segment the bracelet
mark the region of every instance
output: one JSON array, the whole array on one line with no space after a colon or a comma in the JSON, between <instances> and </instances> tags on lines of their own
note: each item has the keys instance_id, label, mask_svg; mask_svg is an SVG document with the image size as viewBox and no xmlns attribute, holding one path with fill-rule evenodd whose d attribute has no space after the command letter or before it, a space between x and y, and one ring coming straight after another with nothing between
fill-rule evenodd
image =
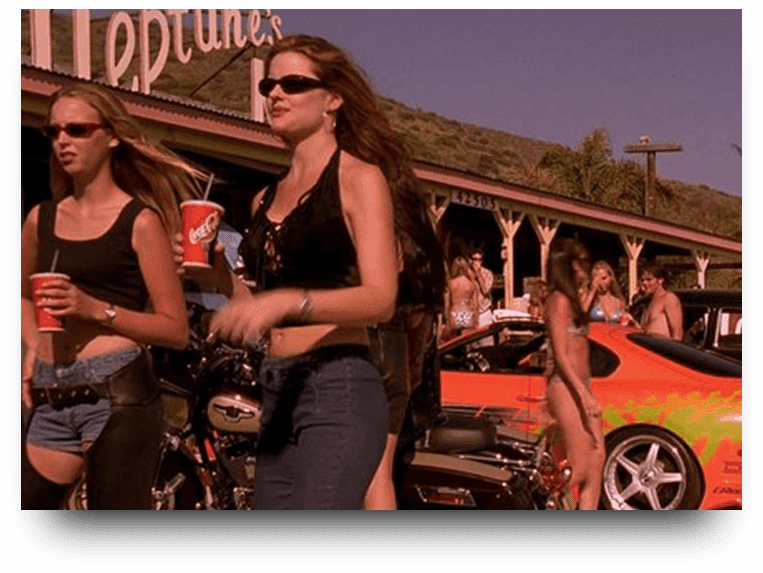
<instances>
[{"instance_id":1,"label":"bracelet","mask_svg":"<svg viewBox=\"0 0 763 573\"><path fill-rule=\"evenodd\" d=\"M116 309L114 304L109 303L104 311L105 317L100 321L102 325L107 327L110 326L113 321L116 317Z\"/></svg>"},{"instance_id":2,"label":"bracelet","mask_svg":"<svg viewBox=\"0 0 763 573\"><path fill-rule=\"evenodd\" d=\"M297 322L306 322L310 315L312 311L312 302L309 296L307 289L305 288L303 298L298 308L297 317Z\"/></svg>"}]
</instances>

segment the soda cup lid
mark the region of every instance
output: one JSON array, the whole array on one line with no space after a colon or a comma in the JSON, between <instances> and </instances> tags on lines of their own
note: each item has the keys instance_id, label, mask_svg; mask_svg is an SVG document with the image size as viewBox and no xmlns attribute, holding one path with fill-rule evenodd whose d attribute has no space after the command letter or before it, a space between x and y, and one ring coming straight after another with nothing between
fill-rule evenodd
<instances>
[{"instance_id":1,"label":"soda cup lid","mask_svg":"<svg viewBox=\"0 0 763 573\"><path fill-rule=\"evenodd\" d=\"M184 206L190 206L194 205L199 206L210 206L220 210L222 214L226 210L219 204L212 201L206 200L195 199L193 200L188 200L180 202L180 206L181 210Z\"/></svg>"},{"instance_id":2,"label":"soda cup lid","mask_svg":"<svg viewBox=\"0 0 763 573\"><path fill-rule=\"evenodd\" d=\"M46 277L52 277L65 278L66 280L70 280L70 276L64 273L58 272L49 272L45 271L47 272L42 272L36 273L29 275L30 279Z\"/></svg>"}]
</instances>

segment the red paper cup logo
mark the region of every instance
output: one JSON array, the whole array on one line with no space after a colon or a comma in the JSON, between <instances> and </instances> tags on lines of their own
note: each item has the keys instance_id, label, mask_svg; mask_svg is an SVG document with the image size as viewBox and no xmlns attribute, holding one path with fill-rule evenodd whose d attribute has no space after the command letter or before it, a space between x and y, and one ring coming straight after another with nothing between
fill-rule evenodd
<instances>
[{"instance_id":1,"label":"red paper cup logo","mask_svg":"<svg viewBox=\"0 0 763 573\"><path fill-rule=\"evenodd\" d=\"M189 242L193 245L199 242L210 243L214 240L220 220L220 216L218 212L213 212L205 219L199 227L189 229Z\"/></svg>"},{"instance_id":2,"label":"red paper cup logo","mask_svg":"<svg viewBox=\"0 0 763 573\"><path fill-rule=\"evenodd\" d=\"M186 201L181 204L181 213L183 225L183 267L192 267L210 268L210 252L213 246L224 210L220 205L207 201Z\"/></svg>"},{"instance_id":3,"label":"red paper cup logo","mask_svg":"<svg viewBox=\"0 0 763 573\"><path fill-rule=\"evenodd\" d=\"M49 281L56 279L71 280L68 275L60 273L38 273L30 276L33 299L35 303L35 312L38 332L63 332L65 329L62 319L51 315L45 307L37 306L38 301L40 301L42 297L36 294L37 291L45 286Z\"/></svg>"}]
</instances>

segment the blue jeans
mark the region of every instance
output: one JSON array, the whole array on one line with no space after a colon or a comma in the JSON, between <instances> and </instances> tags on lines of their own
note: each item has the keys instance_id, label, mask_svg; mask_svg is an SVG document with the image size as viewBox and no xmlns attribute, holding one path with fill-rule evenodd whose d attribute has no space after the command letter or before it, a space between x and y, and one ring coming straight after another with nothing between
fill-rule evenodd
<instances>
[{"instance_id":1,"label":"blue jeans","mask_svg":"<svg viewBox=\"0 0 763 573\"><path fill-rule=\"evenodd\" d=\"M259 439L255 483L255 508L260 509L362 509L365 492L380 460L386 443L388 419L388 407L379 372L370 360L368 348L357 344L322 348L298 357L286 359L264 359L259 373L263 391L263 409L261 434Z\"/></svg>"}]
</instances>

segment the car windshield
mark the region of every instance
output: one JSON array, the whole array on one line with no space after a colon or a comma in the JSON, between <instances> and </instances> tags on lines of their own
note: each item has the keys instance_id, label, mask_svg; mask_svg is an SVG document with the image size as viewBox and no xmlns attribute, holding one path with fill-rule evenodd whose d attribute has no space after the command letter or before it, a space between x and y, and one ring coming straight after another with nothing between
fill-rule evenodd
<instances>
[{"instance_id":1,"label":"car windshield","mask_svg":"<svg viewBox=\"0 0 763 573\"><path fill-rule=\"evenodd\" d=\"M539 333L515 328L510 330L493 328L481 336L472 338L448 348L441 353L441 369L447 371L478 371L488 373L527 375L543 375L546 369L547 351L547 341L545 332ZM591 375L596 378L609 377L622 363L616 354L595 342L590 340L590 359Z\"/></svg>"},{"instance_id":2,"label":"car windshield","mask_svg":"<svg viewBox=\"0 0 763 573\"><path fill-rule=\"evenodd\" d=\"M478 370L483 372L520 373L528 374L533 373L542 374L545 363L545 334L530 331L505 333L502 329L492 329L482 336L469 339L442 352L441 359L441 369L446 370Z\"/></svg>"},{"instance_id":3,"label":"car windshield","mask_svg":"<svg viewBox=\"0 0 763 573\"><path fill-rule=\"evenodd\" d=\"M629 340L657 354L698 372L715 376L742 377L742 367L741 362L714 354L710 352L692 347L688 345L665 338L657 337L639 333L634 333L627 336Z\"/></svg>"}]
</instances>

